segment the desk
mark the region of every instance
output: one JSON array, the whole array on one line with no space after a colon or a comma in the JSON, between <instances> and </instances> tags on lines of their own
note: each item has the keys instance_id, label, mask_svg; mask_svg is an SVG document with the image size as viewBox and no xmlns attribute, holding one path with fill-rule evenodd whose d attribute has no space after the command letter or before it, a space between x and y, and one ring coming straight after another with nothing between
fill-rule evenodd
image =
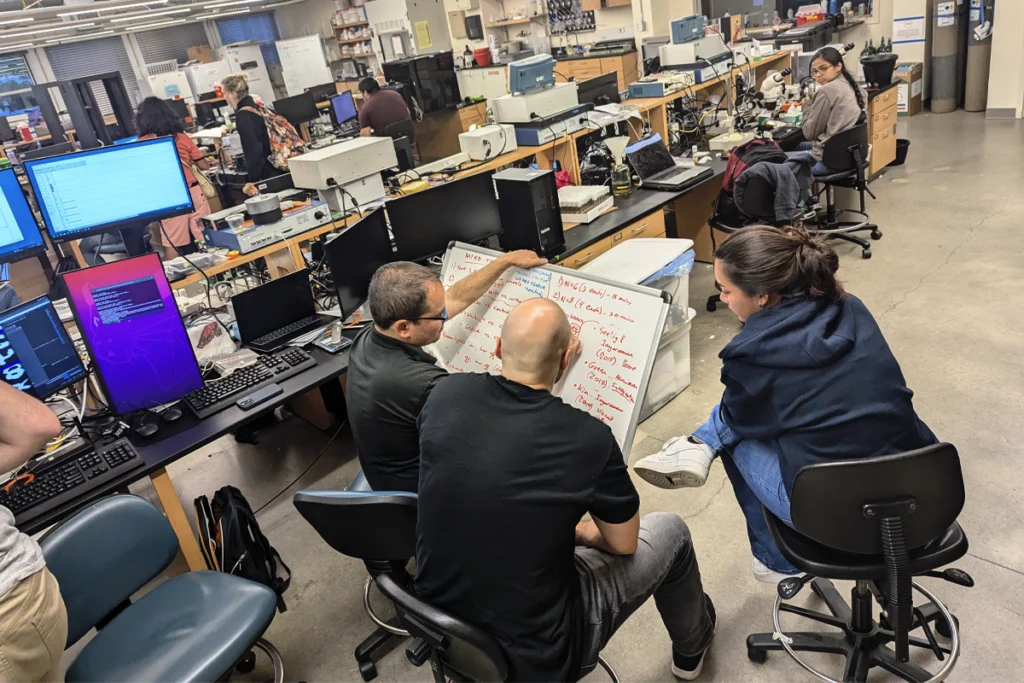
<instances>
[{"instance_id":1,"label":"desk","mask_svg":"<svg viewBox=\"0 0 1024 683\"><path fill-rule=\"evenodd\" d=\"M284 404L303 400L312 391L348 372L348 351L333 355L314 348L309 351L318 362L316 366L279 383L284 392L253 410L244 411L232 406L199 422L195 426L159 441L135 447L143 462L143 466L118 478L92 489L84 487L79 497L68 503L32 518L31 509L25 518L19 518L17 527L25 533L32 534L58 522L103 497L110 495L147 476L151 479L164 511L174 530L190 570L207 568L197 541L166 470L167 465L219 438L234 431Z\"/></svg>"}]
</instances>

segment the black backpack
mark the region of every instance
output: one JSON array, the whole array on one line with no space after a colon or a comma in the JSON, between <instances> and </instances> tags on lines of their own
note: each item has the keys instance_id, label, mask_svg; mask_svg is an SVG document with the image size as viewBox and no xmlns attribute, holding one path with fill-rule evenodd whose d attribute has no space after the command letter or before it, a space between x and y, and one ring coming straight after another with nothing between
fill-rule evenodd
<instances>
[{"instance_id":1,"label":"black backpack","mask_svg":"<svg viewBox=\"0 0 1024 683\"><path fill-rule=\"evenodd\" d=\"M212 505L206 496L200 496L195 502L203 555L209 569L239 576L266 585L276 593L278 610L282 613L287 610L282 596L290 583L291 573L288 567L263 534L248 502L237 488L226 485L214 494ZM278 564L286 576L278 577Z\"/></svg>"}]
</instances>

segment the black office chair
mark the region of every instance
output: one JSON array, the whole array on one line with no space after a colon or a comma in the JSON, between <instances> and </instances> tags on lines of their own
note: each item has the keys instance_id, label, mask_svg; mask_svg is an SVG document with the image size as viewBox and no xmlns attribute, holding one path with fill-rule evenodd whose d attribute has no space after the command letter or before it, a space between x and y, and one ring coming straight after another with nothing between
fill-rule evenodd
<instances>
[{"instance_id":1,"label":"black office chair","mask_svg":"<svg viewBox=\"0 0 1024 683\"><path fill-rule=\"evenodd\" d=\"M448 680L474 682L507 681L510 671L504 651L492 636L451 614L426 603L413 594L407 586L396 581L391 575L381 574L374 578L379 590L396 605L402 622L411 634L421 640L422 646L415 650L407 651L410 661L418 667L430 661L435 683L443 683ZM619 683L616 674L603 658L599 656L598 663L607 673L613 683Z\"/></svg>"},{"instance_id":2,"label":"black office chair","mask_svg":"<svg viewBox=\"0 0 1024 683\"><path fill-rule=\"evenodd\" d=\"M403 137L407 137L411 143L415 144L415 129L411 120L403 120L391 124L386 127L384 133L393 139Z\"/></svg>"},{"instance_id":3,"label":"black office chair","mask_svg":"<svg viewBox=\"0 0 1024 683\"><path fill-rule=\"evenodd\" d=\"M843 655L846 660L844 681L865 681L870 669L878 666L907 681L943 680L953 667L960 653L959 623L930 591L912 581L915 576L938 577L962 586L973 587L973 579L960 569L936 570L962 557L968 550L968 541L956 519L964 504L964 488L958 453L951 444L939 444L914 451L859 460L824 463L802 468L795 479L791 499L792 529L765 510L766 519L782 555L806 575L781 580L773 614L775 632L750 635L747 640L748 658L757 663L765 662L768 650L785 650L806 670L825 682L834 680L806 665L795 652L820 652ZM779 612L789 612L841 630L837 632L783 632ZM808 582L830 611L826 614L787 604ZM935 675L909 661L909 646L931 650L944 665ZM856 581L851 597L852 607L847 605L829 579ZM913 589L930 601L920 608L913 605ZM933 621L937 632L951 640L950 647L940 645L932 630ZM872 620L872 601L877 599L882 611L878 622ZM922 629L925 639L909 636L916 629Z\"/></svg>"},{"instance_id":4,"label":"black office chair","mask_svg":"<svg viewBox=\"0 0 1024 683\"><path fill-rule=\"evenodd\" d=\"M370 588L375 576L386 575L403 584L411 583L406 567L415 553L417 495L405 492L376 492L371 490L361 471L347 491L302 491L295 494L293 503L302 516L333 549L347 556L363 560L369 573L364 585L363 600L364 609L378 628L358 645L354 652L363 680L369 681L377 676L373 655L410 634L401 627L397 616L384 621L373 612L369 600Z\"/></svg>"},{"instance_id":5,"label":"black office chair","mask_svg":"<svg viewBox=\"0 0 1024 683\"><path fill-rule=\"evenodd\" d=\"M872 239L879 240L883 233L871 221L866 209L865 193L876 199L867 184L866 171L869 165L868 153L869 145L867 124L864 123L834 136L827 141L823 150L822 163L837 172L829 175L814 177L815 182L824 185L826 196L826 215L816 222L817 227L808 226L810 231L832 239L838 239L854 243L862 247L862 258L871 258L870 242L851 233L869 231ZM849 209L837 210L834 188L841 187L857 190L859 197L859 210ZM859 220L841 221L838 217L847 213L857 216Z\"/></svg>"}]
</instances>

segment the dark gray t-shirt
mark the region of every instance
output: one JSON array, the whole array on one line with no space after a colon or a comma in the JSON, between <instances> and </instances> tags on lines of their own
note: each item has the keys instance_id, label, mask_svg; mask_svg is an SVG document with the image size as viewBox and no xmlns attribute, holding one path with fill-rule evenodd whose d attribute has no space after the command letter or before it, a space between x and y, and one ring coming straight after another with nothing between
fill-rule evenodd
<instances>
[{"instance_id":1,"label":"dark gray t-shirt","mask_svg":"<svg viewBox=\"0 0 1024 683\"><path fill-rule=\"evenodd\" d=\"M356 337L350 352L346 397L348 413L364 474L373 490L417 492L419 472L419 439L416 421L429 393L439 379L448 373L436 365L436 359L421 348L409 345L380 333L371 326Z\"/></svg>"}]
</instances>

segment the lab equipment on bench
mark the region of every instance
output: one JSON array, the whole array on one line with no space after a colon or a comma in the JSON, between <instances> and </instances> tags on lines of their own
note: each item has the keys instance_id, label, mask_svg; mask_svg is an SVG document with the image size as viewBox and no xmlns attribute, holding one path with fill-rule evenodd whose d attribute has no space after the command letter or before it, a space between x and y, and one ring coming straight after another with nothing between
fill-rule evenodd
<instances>
[{"instance_id":1,"label":"lab equipment on bench","mask_svg":"<svg viewBox=\"0 0 1024 683\"><path fill-rule=\"evenodd\" d=\"M52 304L45 295L0 313L0 344L3 348L0 352L0 379L17 389L25 392L41 400L85 378L85 371L81 360L70 337Z\"/></svg>"},{"instance_id":2,"label":"lab equipment on bench","mask_svg":"<svg viewBox=\"0 0 1024 683\"><path fill-rule=\"evenodd\" d=\"M282 210L280 219L261 225L252 224L233 227L228 224L227 217L234 216L244 218L236 206L208 216L201 219L204 226L204 237L208 244L245 254L282 241L293 235L299 234L331 222L331 213L325 202L313 201L308 205Z\"/></svg>"},{"instance_id":3,"label":"lab equipment on bench","mask_svg":"<svg viewBox=\"0 0 1024 683\"><path fill-rule=\"evenodd\" d=\"M579 105L577 83L557 83L550 87L529 91L524 94L508 94L489 101L494 114L495 121L501 123L526 123L539 117L546 117Z\"/></svg>"},{"instance_id":4,"label":"lab equipment on bench","mask_svg":"<svg viewBox=\"0 0 1024 683\"><path fill-rule=\"evenodd\" d=\"M459 142L461 151L467 154L471 160L476 161L488 160L517 149L515 128L511 125L505 124L488 124L470 131L459 134Z\"/></svg>"},{"instance_id":5,"label":"lab equipment on bench","mask_svg":"<svg viewBox=\"0 0 1024 683\"><path fill-rule=\"evenodd\" d=\"M381 172L399 165L391 137L360 137L292 157L287 162L295 188L316 189L321 200L326 201L332 213L342 211L342 207L353 208L353 198L361 205L383 198L385 194Z\"/></svg>"},{"instance_id":6,"label":"lab equipment on bench","mask_svg":"<svg viewBox=\"0 0 1024 683\"><path fill-rule=\"evenodd\" d=\"M680 44L699 39L704 36L705 32L706 20L704 16L699 14L695 14L670 21L671 40L673 44Z\"/></svg>"},{"instance_id":7,"label":"lab equipment on bench","mask_svg":"<svg viewBox=\"0 0 1024 683\"><path fill-rule=\"evenodd\" d=\"M550 257L562 252L565 247L562 220L559 210L558 192L554 172L546 169L527 169L509 168L494 174L493 183L501 219L502 233L498 242L504 250L530 249L544 257Z\"/></svg>"},{"instance_id":8,"label":"lab equipment on bench","mask_svg":"<svg viewBox=\"0 0 1024 683\"><path fill-rule=\"evenodd\" d=\"M550 54L539 54L528 58L512 62L508 65L509 89L511 93L521 95L533 90L545 88L555 85L554 71L556 62Z\"/></svg>"}]
</instances>

